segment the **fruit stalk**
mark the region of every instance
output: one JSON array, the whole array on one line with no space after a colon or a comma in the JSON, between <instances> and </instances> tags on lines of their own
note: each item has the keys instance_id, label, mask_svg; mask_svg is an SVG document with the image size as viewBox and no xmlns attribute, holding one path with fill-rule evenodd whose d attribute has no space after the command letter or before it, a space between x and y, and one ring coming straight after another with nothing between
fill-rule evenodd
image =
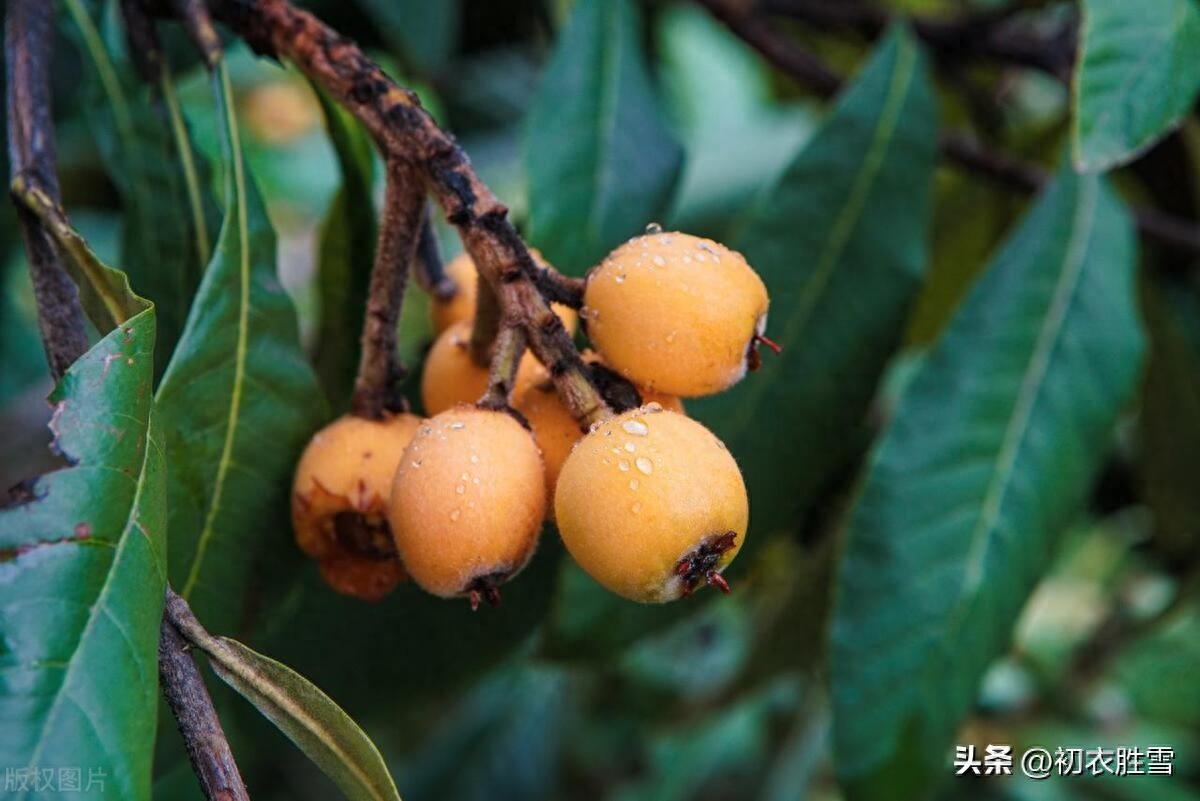
<instances>
[{"instance_id":1,"label":"fruit stalk","mask_svg":"<svg viewBox=\"0 0 1200 801\"><path fill-rule=\"evenodd\" d=\"M518 369L526 348L526 338L523 329L518 326L506 325L501 327L495 342L494 354L492 358L487 389L478 405L484 408L502 410L509 408L509 398L515 384Z\"/></svg>"},{"instance_id":2,"label":"fruit stalk","mask_svg":"<svg viewBox=\"0 0 1200 801\"><path fill-rule=\"evenodd\" d=\"M398 321L409 270L415 256L422 222L424 195L420 182L409 165L401 160L390 160L387 167L386 192L362 335L360 363L351 404L354 415L380 421L387 412L403 411L403 401L397 386L405 372L396 355Z\"/></svg>"},{"instance_id":3,"label":"fruit stalk","mask_svg":"<svg viewBox=\"0 0 1200 801\"><path fill-rule=\"evenodd\" d=\"M612 414L589 379L577 349L534 282L539 270L507 216L507 209L478 177L463 151L421 106L415 94L397 85L353 43L310 14L283 0L210 0L210 10L259 53L289 60L354 115L372 135L387 161L407 162L415 168L458 232L481 276L496 292L505 316L524 329L532 352L548 367L565 405L580 422L591 422Z\"/></svg>"}]
</instances>

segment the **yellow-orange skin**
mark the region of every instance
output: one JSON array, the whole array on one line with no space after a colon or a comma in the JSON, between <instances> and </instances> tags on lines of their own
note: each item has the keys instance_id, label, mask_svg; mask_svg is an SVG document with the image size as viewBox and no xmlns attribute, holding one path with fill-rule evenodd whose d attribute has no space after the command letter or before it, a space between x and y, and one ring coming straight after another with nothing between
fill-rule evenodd
<instances>
[{"instance_id":1,"label":"yellow-orange skin","mask_svg":"<svg viewBox=\"0 0 1200 801\"><path fill-rule=\"evenodd\" d=\"M471 321L455 323L439 336L427 356L422 375L421 392L426 415L432 416L464 403L473 403L479 400L487 388L489 369L476 363L470 354ZM538 375L540 366L533 354L526 351L521 360L515 386L520 387Z\"/></svg>"},{"instance_id":2,"label":"yellow-orange skin","mask_svg":"<svg viewBox=\"0 0 1200 801\"><path fill-rule=\"evenodd\" d=\"M458 291L448 299L433 298L431 305L431 317L435 333L440 334L456 323L473 320L474 316L478 289L478 274L474 263L469 254L463 253L448 262L445 266L444 271L456 284ZM559 304L551 305L569 332L573 334L578 324L578 314L573 308ZM531 254L540 265L547 266L537 250L531 249Z\"/></svg>"},{"instance_id":3,"label":"yellow-orange skin","mask_svg":"<svg viewBox=\"0 0 1200 801\"><path fill-rule=\"evenodd\" d=\"M707 395L729 388L746 374L749 349L765 325L768 301L765 285L741 255L711 240L676 232L637 236L615 250L588 275L584 305L587 334L608 365L629 380L652 391L687 397Z\"/></svg>"},{"instance_id":4,"label":"yellow-orange skin","mask_svg":"<svg viewBox=\"0 0 1200 801\"><path fill-rule=\"evenodd\" d=\"M732 531L736 536L734 547L724 553L715 567L718 573L731 562L742 545L748 524L748 505L745 487L737 464L721 442L702 425L682 415L645 406L600 423L576 445L559 474L555 498L556 521L565 546L581 567L599 583L620 596L644 603L663 603L680 597L685 587L676 572L677 564L708 539Z\"/></svg>"},{"instance_id":5,"label":"yellow-orange skin","mask_svg":"<svg viewBox=\"0 0 1200 801\"><path fill-rule=\"evenodd\" d=\"M555 518L553 500L559 474L572 449L584 434L578 423L563 404L549 379L548 373L543 373L545 380L529 382L513 394L512 406L525 417L533 430L533 435L543 455L548 503L547 516L552 522ZM665 409L681 413L685 413L680 398L646 392L640 392L646 405L656 403Z\"/></svg>"},{"instance_id":6,"label":"yellow-orange skin","mask_svg":"<svg viewBox=\"0 0 1200 801\"><path fill-rule=\"evenodd\" d=\"M385 560L348 552L337 539L334 529L335 519L339 513L354 513L377 525L385 521L393 478L402 453L418 429L420 418L410 414L397 414L379 422L349 415L339 418L314 435L299 460L294 478L291 505L293 527L297 543L303 552L321 563L322 575L338 592L376 601L391 590L405 575L398 560Z\"/></svg>"},{"instance_id":7,"label":"yellow-orange skin","mask_svg":"<svg viewBox=\"0 0 1200 801\"><path fill-rule=\"evenodd\" d=\"M529 432L508 414L462 405L425 421L402 456L392 489L389 520L400 556L411 578L428 592L445 598L466 594L478 578L492 577L496 584L520 572L534 552L546 505L541 455Z\"/></svg>"}]
</instances>

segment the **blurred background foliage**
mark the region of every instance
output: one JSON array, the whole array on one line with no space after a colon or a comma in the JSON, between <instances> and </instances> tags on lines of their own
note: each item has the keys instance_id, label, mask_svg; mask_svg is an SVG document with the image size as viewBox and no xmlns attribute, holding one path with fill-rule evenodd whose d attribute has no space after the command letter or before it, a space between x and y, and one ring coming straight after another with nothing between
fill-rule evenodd
<instances>
[{"instance_id":1,"label":"blurred background foliage","mask_svg":"<svg viewBox=\"0 0 1200 801\"><path fill-rule=\"evenodd\" d=\"M666 607L637 607L607 595L567 559L552 530L498 611L435 600L408 584L373 607L332 594L294 547L279 503L246 525L247 584L220 628L302 672L339 702L378 743L405 799L812 799L910 797L1028 799L1200 798L1200 614L1195 591L1200 556L1200 312L1195 255L1134 246L1127 210L1096 178L1069 176L1071 94L1058 79L1035 70L935 59L901 29L874 37L772 19L854 82L830 105L781 73L695 3L587 0L311 0L302 4L363 45L455 135L523 231L564 271L578 274L649 221L727 240L762 270L774 296L770 332L785 344L784 356L724 397L688 405L729 442L749 478L753 525L728 598L709 593ZM978 620L951 642L935 609L946 595L937 559L970 535L937 518L945 543L893 520L889 546L912 556L872 573L873 508L936 509L957 485L899 497L884 468L922 470L923 459L970 460L953 442L955 425L987 439L988 400L970 396L968 366L998 377L1002 393L1020 390L1020 375L1008 382L1004 328L1053 303L1055 249L1067 247L1074 213L1098 193L1111 205L1089 235L1097 303L1136 304L1141 320L1124 339L1120 310L1085 308L1062 323L1084 356L1057 355L1048 370L1052 424L1083 433L1079 448L1013 456L1019 480L1042 486L1030 509L1011 508L1015 551L985 564ZM278 276L295 305L303 348L350 355L314 357L333 412L342 406L357 335L353 288L368 266L380 172L351 119L330 115L304 78L229 41L229 63L245 153L278 239ZM152 274L168 256L138 254L127 230L124 148L139 146L113 137L93 65L63 12L54 86L64 200L75 223L105 262ZM49 467L47 380L13 211L0 209L0 484L8 486ZM950 779L952 743L1094 747L1172 745L1174 777ZM333 786L251 709L214 681L212 686L254 799L328 799ZM1200 131L1193 100L1184 123L1111 181L1125 201L1196 218ZM1028 196L935 159L939 127L959 129L1060 173L1057 196L1032 214ZM1016 5L1019 29L1050 37L1079 18L1076 3L1021 0L892 0L871 6L932 21ZM220 113L185 47L173 39L178 94L198 151L209 165L221 164ZM199 797L169 716L161 717L154 796L169 800ZM953 738L842 718L876 683L883 708L912 694L911 720L935 719ZM401 347L415 376L431 336L424 294L412 290L405 306ZM913 644L863 633L890 606L923 610ZM937 651L963 674L932 688L904 677L924 648ZM922 430L889 430L892 411L923 404ZM892 743L891 765L857 773L845 767ZM89 6L119 62L122 43L100 7ZM350 311L340 328L319 312L340 297ZM949 336L991 312L999 329ZM187 300L172 323L158 297L166 333L178 337ZM438 226L445 256L461 249L449 227ZM1042 506L1063 506L1049 526Z\"/></svg>"}]
</instances>

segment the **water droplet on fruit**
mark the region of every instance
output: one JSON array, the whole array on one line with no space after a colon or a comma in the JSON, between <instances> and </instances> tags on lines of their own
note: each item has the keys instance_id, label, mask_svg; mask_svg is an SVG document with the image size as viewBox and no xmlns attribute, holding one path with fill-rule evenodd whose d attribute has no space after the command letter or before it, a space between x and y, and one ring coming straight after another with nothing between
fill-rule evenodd
<instances>
[{"instance_id":1,"label":"water droplet on fruit","mask_svg":"<svg viewBox=\"0 0 1200 801\"><path fill-rule=\"evenodd\" d=\"M630 463L626 460L621 460L618 464L619 470L623 472L628 472L630 469Z\"/></svg>"},{"instance_id":2,"label":"water droplet on fruit","mask_svg":"<svg viewBox=\"0 0 1200 801\"><path fill-rule=\"evenodd\" d=\"M651 460L645 457L638 457L635 462L636 465L639 471L646 475L652 474L653 470L653 464Z\"/></svg>"},{"instance_id":3,"label":"water droplet on fruit","mask_svg":"<svg viewBox=\"0 0 1200 801\"><path fill-rule=\"evenodd\" d=\"M461 495L465 493L465 485L460 484L455 487L455 493Z\"/></svg>"},{"instance_id":4,"label":"water droplet on fruit","mask_svg":"<svg viewBox=\"0 0 1200 801\"><path fill-rule=\"evenodd\" d=\"M626 451L631 453L636 451L636 447L632 442L627 442L624 447Z\"/></svg>"},{"instance_id":5,"label":"water droplet on fruit","mask_svg":"<svg viewBox=\"0 0 1200 801\"><path fill-rule=\"evenodd\" d=\"M663 230L662 225L656 222L651 222L646 227L644 232L648 235L652 235L661 234Z\"/></svg>"},{"instance_id":6,"label":"water droplet on fruit","mask_svg":"<svg viewBox=\"0 0 1200 801\"><path fill-rule=\"evenodd\" d=\"M636 479L631 479L629 483L629 488L636 491L641 483Z\"/></svg>"},{"instance_id":7,"label":"water droplet on fruit","mask_svg":"<svg viewBox=\"0 0 1200 801\"><path fill-rule=\"evenodd\" d=\"M622 428L628 433L637 436L646 436L648 433L648 427L640 421L631 419L624 422Z\"/></svg>"},{"instance_id":8,"label":"water droplet on fruit","mask_svg":"<svg viewBox=\"0 0 1200 801\"><path fill-rule=\"evenodd\" d=\"M455 521L455 522L459 520L461 516L461 509L455 509L450 513L450 517L451 521Z\"/></svg>"},{"instance_id":9,"label":"water droplet on fruit","mask_svg":"<svg viewBox=\"0 0 1200 801\"><path fill-rule=\"evenodd\" d=\"M663 267L667 264L665 260L661 255L655 255L653 258L653 262L656 266Z\"/></svg>"},{"instance_id":10,"label":"water droplet on fruit","mask_svg":"<svg viewBox=\"0 0 1200 801\"><path fill-rule=\"evenodd\" d=\"M473 452L470 456L469 460L471 464L475 465L479 464L480 460L479 455Z\"/></svg>"},{"instance_id":11,"label":"water droplet on fruit","mask_svg":"<svg viewBox=\"0 0 1200 801\"><path fill-rule=\"evenodd\" d=\"M460 430L465 428L465 423L459 422L455 422L448 424L448 428L455 430Z\"/></svg>"},{"instance_id":12,"label":"water droplet on fruit","mask_svg":"<svg viewBox=\"0 0 1200 801\"><path fill-rule=\"evenodd\" d=\"M614 278L615 283L620 284L624 282L626 277L625 274L617 274Z\"/></svg>"},{"instance_id":13,"label":"water droplet on fruit","mask_svg":"<svg viewBox=\"0 0 1200 801\"><path fill-rule=\"evenodd\" d=\"M631 511L635 514L639 514L642 508L641 502L635 502L631 507Z\"/></svg>"}]
</instances>

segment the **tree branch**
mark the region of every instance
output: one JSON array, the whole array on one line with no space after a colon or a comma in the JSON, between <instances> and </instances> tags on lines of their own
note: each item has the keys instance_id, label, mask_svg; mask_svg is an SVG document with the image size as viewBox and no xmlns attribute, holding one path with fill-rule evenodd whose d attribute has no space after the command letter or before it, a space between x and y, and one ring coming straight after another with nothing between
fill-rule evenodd
<instances>
[{"instance_id":1,"label":"tree branch","mask_svg":"<svg viewBox=\"0 0 1200 801\"><path fill-rule=\"evenodd\" d=\"M199 669L175 623L184 611L191 617L185 601L168 587L159 643L159 673L163 694L175 718L192 766L206 798L210 801L249 801L249 797Z\"/></svg>"},{"instance_id":2,"label":"tree branch","mask_svg":"<svg viewBox=\"0 0 1200 801\"><path fill-rule=\"evenodd\" d=\"M7 8L5 42L7 78L8 141L12 183L21 177L26 184L42 191L57 204L59 191L56 169L55 135L51 111L49 80L54 4L40 0L10 0ZM39 221L18 202L17 213L24 241L37 311L41 337L52 377L56 382L88 347L85 319L77 288L63 265L48 233Z\"/></svg>"},{"instance_id":3,"label":"tree branch","mask_svg":"<svg viewBox=\"0 0 1200 801\"><path fill-rule=\"evenodd\" d=\"M313 15L282 0L208 0L215 17L231 27L259 53L288 59L359 119L374 138L385 159L405 161L420 172L428 188L459 233L481 276L497 294L506 319L524 328L531 350L550 370L563 402L581 422L592 422L612 413L588 378L578 351L532 280L537 268L525 245L507 218L507 211L475 173L466 156L453 139L436 125L413 93L398 86L352 42L331 29Z\"/></svg>"},{"instance_id":4,"label":"tree branch","mask_svg":"<svg viewBox=\"0 0 1200 801\"><path fill-rule=\"evenodd\" d=\"M824 99L832 98L844 82L840 76L799 44L751 13L738 0L696 0L734 33L760 52L777 67ZM1042 167L990 149L969 135L957 131L942 135L939 151L946 160L966 170L990 178L1001 185L1024 192L1037 192L1049 181L1049 175ZM1148 208L1134 209L1135 222L1143 238L1157 245L1192 254L1200 254L1200 224Z\"/></svg>"}]
</instances>

